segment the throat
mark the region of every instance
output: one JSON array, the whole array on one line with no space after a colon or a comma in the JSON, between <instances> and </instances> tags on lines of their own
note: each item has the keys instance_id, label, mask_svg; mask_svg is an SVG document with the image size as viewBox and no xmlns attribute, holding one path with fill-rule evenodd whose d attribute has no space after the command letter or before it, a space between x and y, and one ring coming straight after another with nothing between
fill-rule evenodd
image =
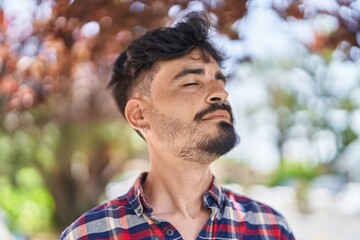
<instances>
[{"instance_id":1,"label":"throat","mask_svg":"<svg viewBox=\"0 0 360 240\"><path fill-rule=\"evenodd\" d=\"M177 229L184 240L190 240L197 239L198 236L201 231L206 227L207 223L208 222L211 215L211 211L208 209L202 209L198 214L193 216L189 215L185 215L178 213L169 213L165 214L154 215L154 217L158 218L170 223L172 225Z\"/></svg>"},{"instance_id":2,"label":"throat","mask_svg":"<svg viewBox=\"0 0 360 240\"><path fill-rule=\"evenodd\" d=\"M180 150L178 156L183 159L183 160L191 163L195 163L204 166L209 165L216 160L219 156L219 155L205 151L202 150L197 147L193 147L195 148L185 148Z\"/></svg>"},{"instance_id":3,"label":"throat","mask_svg":"<svg viewBox=\"0 0 360 240\"><path fill-rule=\"evenodd\" d=\"M211 185L213 180L213 176L211 173L209 168L203 169L194 167L187 169L182 169L179 167L175 170L171 170L175 168L168 168L166 172L164 165L163 168L151 168L145 180L142 185L146 199L150 204L156 214L168 214L177 213L182 215L182 217L191 218L195 217L204 210L203 201L204 194L207 192ZM187 163L189 166L194 164ZM183 161L183 166L185 165Z\"/></svg>"}]
</instances>

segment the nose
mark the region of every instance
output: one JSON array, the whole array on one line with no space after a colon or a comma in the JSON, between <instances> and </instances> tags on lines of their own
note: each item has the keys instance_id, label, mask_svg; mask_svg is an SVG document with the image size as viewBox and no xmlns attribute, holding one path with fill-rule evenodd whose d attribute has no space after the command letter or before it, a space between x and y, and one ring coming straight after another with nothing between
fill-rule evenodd
<instances>
[{"instance_id":1,"label":"nose","mask_svg":"<svg viewBox=\"0 0 360 240\"><path fill-rule=\"evenodd\" d=\"M226 102L228 97L228 94L223 87L222 85L217 82L216 82L209 87L209 92L206 101L210 104L218 103L218 104ZM217 81L219 80L214 80Z\"/></svg>"}]
</instances>

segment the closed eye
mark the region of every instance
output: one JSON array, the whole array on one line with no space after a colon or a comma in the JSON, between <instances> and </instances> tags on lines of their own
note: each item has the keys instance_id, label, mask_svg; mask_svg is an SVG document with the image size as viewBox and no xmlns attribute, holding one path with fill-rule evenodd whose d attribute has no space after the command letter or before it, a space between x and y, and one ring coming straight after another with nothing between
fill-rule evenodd
<instances>
[{"instance_id":1,"label":"closed eye","mask_svg":"<svg viewBox=\"0 0 360 240\"><path fill-rule=\"evenodd\" d=\"M188 83L183 85L183 87L187 87L194 86L198 85L198 83L194 82L190 83Z\"/></svg>"}]
</instances>

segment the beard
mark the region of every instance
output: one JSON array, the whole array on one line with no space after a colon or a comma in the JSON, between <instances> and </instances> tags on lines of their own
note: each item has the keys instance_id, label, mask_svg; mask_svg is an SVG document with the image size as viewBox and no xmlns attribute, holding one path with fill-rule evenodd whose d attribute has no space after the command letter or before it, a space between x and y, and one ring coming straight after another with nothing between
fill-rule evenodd
<instances>
[{"instance_id":1,"label":"beard","mask_svg":"<svg viewBox=\"0 0 360 240\"><path fill-rule=\"evenodd\" d=\"M240 139L234 128L234 120L230 105L220 104L215 104L196 114L192 123L187 123L178 118L166 116L154 108L153 115L154 129L155 133L159 138L161 142L165 144L174 150L176 156L190 162L195 162L204 165L210 164L211 162L230 151L238 144ZM214 131L210 131L210 128L202 122L202 118L206 115L217 110L225 110L229 112L230 116L230 123L223 121L218 122Z\"/></svg>"}]
</instances>

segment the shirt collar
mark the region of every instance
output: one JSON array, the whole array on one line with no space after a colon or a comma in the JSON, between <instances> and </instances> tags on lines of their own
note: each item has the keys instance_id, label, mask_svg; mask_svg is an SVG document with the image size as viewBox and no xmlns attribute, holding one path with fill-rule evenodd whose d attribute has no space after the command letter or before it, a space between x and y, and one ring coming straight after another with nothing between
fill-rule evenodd
<instances>
[{"instance_id":1,"label":"shirt collar","mask_svg":"<svg viewBox=\"0 0 360 240\"><path fill-rule=\"evenodd\" d=\"M211 208L211 207L215 206L220 207L222 203L221 204L222 198L222 191L221 187L218 183L215 177L213 177L213 180L208 191L204 194L204 201L205 207Z\"/></svg>"},{"instance_id":2,"label":"shirt collar","mask_svg":"<svg viewBox=\"0 0 360 240\"><path fill-rule=\"evenodd\" d=\"M148 172L144 172L138 177L133 186L126 195L126 197L129 203L134 210L139 218L144 212L151 214L153 210L151 206L146 199L142 188L142 184L145 180ZM213 176L213 180L208 191L204 195L203 200L206 208L216 207L220 207L222 199L221 194L222 196L222 191L221 187Z\"/></svg>"},{"instance_id":3,"label":"shirt collar","mask_svg":"<svg viewBox=\"0 0 360 240\"><path fill-rule=\"evenodd\" d=\"M147 212L152 212L152 208L148 202L147 202L142 188L142 184L146 178L148 172L144 172L138 177L133 186L128 192L126 196L127 200L128 198L129 203L139 218L142 215L144 211Z\"/></svg>"}]
</instances>

